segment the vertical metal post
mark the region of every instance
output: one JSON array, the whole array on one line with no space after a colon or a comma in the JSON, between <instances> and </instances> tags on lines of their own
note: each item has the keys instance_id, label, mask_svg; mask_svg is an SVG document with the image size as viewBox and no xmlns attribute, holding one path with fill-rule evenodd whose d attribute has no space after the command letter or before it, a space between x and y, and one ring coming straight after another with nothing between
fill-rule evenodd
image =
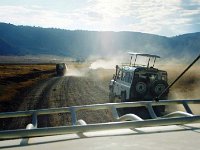
<instances>
[{"instance_id":1,"label":"vertical metal post","mask_svg":"<svg viewBox=\"0 0 200 150\"><path fill-rule=\"evenodd\" d=\"M183 101L183 105L185 109L187 112L188 113L193 114L193 113L186 101Z\"/></svg>"},{"instance_id":2,"label":"vertical metal post","mask_svg":"<svg viewBox=\"0 0 200 150\"><path fill-rule=\"evenodd\" d=\"M72 125L76 125L77 119L76 112L74 107L70 107L69 109L71 113L72 123Z\"/></svg>"},{"instance_id":3,"label":"vertical metal post","mask_svg":"<svg viewBox=\"0 0 200 150\"><path fill-rule=\"evenodd\" d=\"M156 119L154 118L158 118L157 117L153 109L151 104L149 102L148 104L147 102L146 107L148 110L150 114L151 118Z\"/></svg>"},{"instance_id":4,"label":"vertical metal post","mask_svg":"<svg viewBox=\"0 0 200 150\"><path fill-rule=\"evenodd\" d=\"M137 56L137 54L135 57L134 65L133 65L134 67L136 62Z\"/></svg>"},{"instance_id":5,"label":"vertical metal post","mask_svg":"<svg viewBox=\"0 0 200 150\"><path fill-rule=\"evenodd\" d=\"M119 117L118 113L115 107L113 106L111 106L111 109L113 117L117 120Z\"/></svg>"},{"instance_id":6,"label":"vertical metal post","mask_svg":"<svg viewBox=\"0 0 200 150\"><path fill-rule=\"evenodd\" d=\"M32 123L35 129L36 128L37 128L38 125L37 112L38 111L34 111L32 115Z\"/></svg>"},{"instance_id":7,"label":"vertical metal post","mask_svg":"<svg viewBox=\"0 0 200 150\"><path fill-rule=\"evenodd\" d=\"M149 58L147 66L147 68L149 68L150 58Z\"/></svg>"},{"instance_id":8,"label":"vertical metal post","mask_svg":"<svg viewBox=\"0 0 200 150\"><path fill-rule=\"evenodd\" d=\"M132 55L130 61L130 67L131 65L132 59Z\"/></svg>"},{"instance_id":9,"label":"vertical metal post","mask_svg":"<svg viewBox=\"0 0 200 150\"><path fill-rule=\"evenodd\" d=\"M151 67L154 67L156 59L156 58L155 56L153 66Z\"/></svg>"}]
</instances>

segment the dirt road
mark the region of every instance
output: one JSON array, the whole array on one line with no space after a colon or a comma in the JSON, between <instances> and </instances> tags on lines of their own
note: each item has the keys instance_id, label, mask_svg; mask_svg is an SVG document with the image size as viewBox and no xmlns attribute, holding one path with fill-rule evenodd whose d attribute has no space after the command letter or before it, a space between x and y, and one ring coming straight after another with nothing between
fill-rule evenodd
<instances>
[{"instance_id":1,"label":"dirt road","mask_svg":"<svg viewBox=\"0 0 200 150\"><path fill-rule=\"evenodd\" d=\"M78 76L64 76L62 77L54 77L47 80L41 83L34 87L33 87L31 91L27 93L26 98L25 96L24 101L19 108L19 110L29 110L47 108L54 108L81 105L100 103L104 103L108 102L108 89L107 85L105 85L99 80L94 80L88 77ZM58 114L54 115L48 115L50 116L45 115L38 118L39 127L50 126L58 126L62 125L71 124L71 117L67 114ZM104 122L111 121L110 112L108 111L85 111L78 113L78 119L82 119L89 123ZM30 119L24 118L20 120L13 119L12 123L9 128L15 128L17 127L24 128Z\"/></svg>"},{"instance_id":2,"label":"dirt road","mask_svg":"<svg viewBox=\"0 0 200 150\"><path fill-rule=\"evenodd\" d=\"M35 86L25 94L23 101L18 108L18 110L29 110L47 108L54 108L71 106L91 104L100 103L108 103L108 85L114 71L115 70L98 69L96 70L86 70L88 71L80 70L76 70L68 74L71 76L56 77L50 78L47 80L43 81ZM197 84L199 84L199 79L197 73L193 72L191 73L193 74L192 78L189 75L187 76L173 88L171 89L170 98L172 99L176 99L180 98L173 95L175 94L183 95L186 99L192 98L194 99L199 97L198 88L192 88L194 87L198 87ZM67 114L56 114L54 115L45 115L38 117L38 127L57 126L67 125L71 124L71 117ZM77 114L78 119L84 119L87 123L106 122L112 121L111 112L107 111L82 111ZM2 122L1 127L2 129L6 129L25 128L27 124L31 122L31 118L24 118L20 119L11 119L13 120L6 119ZM183 85L187 85L188 87L183 89ZM195 113L199 113L199 109L197 108ZM190 79L194 79L194 82L190 82Z\"/></svg>"}]
</instances>

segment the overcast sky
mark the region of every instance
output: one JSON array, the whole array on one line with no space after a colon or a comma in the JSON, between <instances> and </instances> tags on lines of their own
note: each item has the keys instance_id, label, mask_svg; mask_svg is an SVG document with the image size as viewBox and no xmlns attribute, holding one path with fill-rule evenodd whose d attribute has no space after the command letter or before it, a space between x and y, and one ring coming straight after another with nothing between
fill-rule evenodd
<instances>
[{"instance_id":1,"label":"overcast sky","mask_svg":"<svg viewBox=\"0 0 200 150\"><path fill-rule=\"evenodd\" d=\"M149 33L167 36L172 36L194 32L200 32L200 0L0 0L0 22L4 22L19 25L25 25L45 27L50 27L74 30L80 29L81 30L110 31L131 31Z\"/></svg>"}]
</instances>

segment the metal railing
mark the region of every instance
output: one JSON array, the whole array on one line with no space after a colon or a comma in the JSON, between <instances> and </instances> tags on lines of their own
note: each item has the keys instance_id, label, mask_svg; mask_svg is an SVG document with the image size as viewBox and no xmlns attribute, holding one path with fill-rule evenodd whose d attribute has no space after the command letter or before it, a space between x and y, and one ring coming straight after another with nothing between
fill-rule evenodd
<instances>
[{"instance_id":1,"label":"metal railing","mask_svg":"<svg viewBox=\"0 0 200 150\"><path fill-rule=\"evenodd\" d=\"M27 144L30 137L57 135L75 133L79 134L84 132L104 130L114 129L133 128L146 127L157 126L172 125L177 124L175 125L191 123L200 122L200 115L194 115L188 104L200 104L200 99L196 100L163 100L159 102L146 101L136 102L114 103L99 104L76 106L58 108L44 109L23 111L0 113L0 118L11 118L31 116L33 121L27 125L26 129L21 129L0 131L0 140L12 139L17 138L22 138L21 144ZM77 112L81 110L111 110L112 116L115 120L115 122L88 124L83 120L77 120ZM57 114L60 113L71 113L72 126L65 126L49 127L37 128L38 122L38 116L48 114ZM142 106L146 107L152 119L144 120L138 116L134 114L126 114L120 117L119 117L117 109L120 108L141 107ZM153 106L174 105L176 104L181 104L185 108L186 112L177 111L166 115L161 117L157 117L154 111Z\"/></svg>"}]
</instances>

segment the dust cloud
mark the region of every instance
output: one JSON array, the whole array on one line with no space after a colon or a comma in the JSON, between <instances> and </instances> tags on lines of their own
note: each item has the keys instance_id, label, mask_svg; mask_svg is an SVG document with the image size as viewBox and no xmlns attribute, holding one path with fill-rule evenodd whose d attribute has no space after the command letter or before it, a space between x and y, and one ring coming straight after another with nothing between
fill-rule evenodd
<instances>
[{"instance_id":1,"label":"dust cloud","mask_svg":"<svg viewBox=\"0 0 200 150\"><path fill-rule=\"evenodd\" d=\"M199 94L200 88L200 68L199 63L196 63L172 86L170 94L170 98L173 99L196 99L200 97L200 92ZM179 63L171 61L169 63L165 64L161 64L161 66L159 66L160 69L165 70L168 72L168 82L169 84L173 82L189 65L190 63Z\"/></svg>"},{"instance_id":2,"label":"dust cloud","mask_svg":"<svg viewBox=\"0 0 200 150\"><path fill-rule=\"evenodd\" d=\"M114 69L116 65L117 63L118 65L117 60L106 60L100 59L98 60L97 60L90 65L89 69L100 69L98 68L107 69Z\"/></svg>"},{"instance_id":3,"label":"dust cloud","mask_svg":"<svg viewBox=\"0 0 200 150\"><path fill-rule=\"evenodd\" d=\"M125 57L124 55L115 55L114 57L112 56L107 56L103 58L97 58L90 61L92 62L91 65L89 67L89 69L115 69L116 65L118 65L122 63Z\"/></svg>"},{"instance_id":4,"label":"dust cloud","mask_svg":"<svg viewBox=\"0 0 200 150\"><path fill-rule=\"evenodd\" d=\"M169 99L199 99L200 97L200 63L198 62L192 66L175 84L171 87L169 95ZM191 62L188 62L188 60L186 64L186 61L181 63L182 62L175 60L176 61L169 60L171 61L164 64L161 64L159 65L160 69L165 70L168 72L168 83L170 84L187 68ZM195 115L196 114L200 114L200 112L199 105L190 105L191 108ZM174 106L171 111L179 110L184 111L186 110L180 105Z\"/></svg>"},{"instance_id":5,"label":"dust cloud","mask_svg":"<svg viewBox=\"0 0 200 150\"><path fill-rule=\"evenodd\" d=\"M107 88L110 80L115 72L115 66L117 65L121 65L124 60L127 60L127 64L129 60L130 59L124 59L124 56L117 56L119 57L111 58L102 58L91 61L86 65L80 66L70 66L68 67L69 69L66 75L67 76L83 76L91 78L100 80L104 83L105 87L106 88ZM181 77L179 81L178 81L171 87L169 95L169 99L199 99L200 97L200 63L198 62L193 66ZM167 71L168 75L168 83L171 84L185 69L191 62L190 62L186 60L182 61L178 60L171 60L167 62L166 61L162 62L162 60L158 60L156 63L155 67L161 70L163 70ZM193 107L196 112L200 113L200 111L197 107Z\"/></svg>"},{"instance_id":6,"label":"dust cloud","mask_svg":"<svg viewBox=\"0 0 200 150\"><path fill-rule=\"evenodd\" d=\"M198 62L192 66L175 84L171 87L169 95L169 99L199 99L200 97L200 63ZM91 64L89 68L93 70L93 74L95 71L95 76L98 77L106 82L110 82L109 81L112 77L112 76L115 72L115 68L116 64L120 65L123 59L119 57L121 59L110 59L112 60L106 59L99 59L95 61ZM161 60L157 61L157 62L155 67L161 70L163 70L167 71L168 75L168 83L170 84L188 67L191 62L187 60L171 60L167 62L161 62ZM191 106L194 113L196 113L200 114L199 106L195 105L197 106ZM182 110L184 109L179 106L178 105L178 110ZM147 61L143 62L146 63L146 62ZM124 59L127 60L129 59Z\"/></svg>"},{"instance_id":7,"label":"dust cloud","mask_svg":"<svg viewBox=\"0 0 200 150\"><path fill-rule=\"evenodd\" d=\"M78 66L70 65L68 68L67 73L66 71L65 76L73 76L82 77L86 76L89 69L85 68L81 68Z\"/></svg>"},{"instance_id":8,"label":"dust cloud","mask_svg":"<svg viewBox=\"0 0 200 150\"><path fill-rule=\"evenodd\" d=\"M125 56L118 56L114 58L111 57L90 59L85 64L81 64L69 65L68 67L68 71L66 75L67 76L71 76L86 77L97 82L102 89L109 91L108 86L110 81L115 73L115 67L116 65L120 65L125 62L125 63L129 64L130 59ZM193 66L171 87L168 99L199 99L200 97L200 62L198 62ZM160 59L156 61L155 68L159 68L158 69L167 71L168 75L168 83L171 84L185 69L191 62L187 60L178 60L174 59L174 60L170 59L170 61L166 61L164 61ZM167 112L171 112L179 110L181 111L185 111L185 110L182 105L175 105L167 108ZM190 105L191 108L194 114L200 114L200 112L199 105ZM137 63L146 64L146 60L141 60Z\"/></svg>"},{"instance_id":9,"label":"dust cloud","mask_svg":"<svg viewBox=\"0 0 200 150\"><path fill-rule=\"evenodd\" d=\"M200 62L198 62L192 66L172 87L170 91L169 99L196 99L200 98ZM121 65L124 60L127 60L126 64L130 60L128 59L124 56L117 56L119 57L115 57L115 59L111 58L112 59L98 59L90 64L89 69L96 70L98 76L99 76L103 79L105 75L105 78L112 77L112 75L116 72L114 71L116 64ZM185 69L187 67L188 67L191 62L187 60L181 60L173 59L175 60L170 59L170 61L166 61L162 62L162 60L158 60L156 63L155 67L161 70L163 70L167 71L168 75L168 82L169 84L173 82ZM145 59L143 63L147 64Z\"/></svg>"}]
</instances>

